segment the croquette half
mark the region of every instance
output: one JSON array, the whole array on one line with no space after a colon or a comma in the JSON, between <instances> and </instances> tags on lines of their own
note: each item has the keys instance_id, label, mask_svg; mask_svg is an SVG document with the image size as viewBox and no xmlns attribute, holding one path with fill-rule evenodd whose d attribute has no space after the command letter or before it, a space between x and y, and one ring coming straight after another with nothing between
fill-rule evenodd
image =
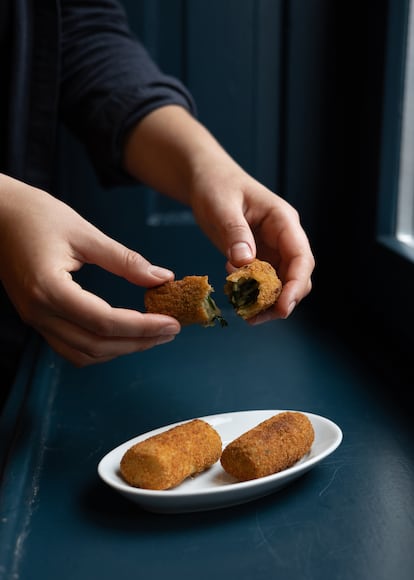
<instances>
[{"instance_id":1,"label":"croquette half","mask_svg":"<svg viewBox=\"0 0 414 580\"><path fill-rule=\"evenodd\" d=\"M273 267L267 262L256 259L254 261L236 270L226 277L226 282L224 290L235 310L238 315L247 320L272 306L278 299L282 290L282 283Z\"/></svg>"},{"instance_id":2,"label":"croquette half","mask_svg":"<svg viewBox=\"0 0 414 580\"><path fill-rule=\"evenodd\" d=\"M163 314L171 316L177 319L181 325L200 324L204 326L214 326L218 320L222 326L226 325L219 309L210 295L214 290L208 280L208 276L194 276L187 276L180 280L169 281L157 287L151 288L146 291L144 298L145 307L147 312Z\"/></svg>"}]
</instances>

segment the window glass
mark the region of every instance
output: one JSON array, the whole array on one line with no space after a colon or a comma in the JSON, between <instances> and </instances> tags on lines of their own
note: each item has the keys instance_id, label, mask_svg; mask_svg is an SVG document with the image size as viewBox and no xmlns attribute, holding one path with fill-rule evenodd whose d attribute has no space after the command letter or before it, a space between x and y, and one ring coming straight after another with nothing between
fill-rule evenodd
<instances>
[{"instance_id":1,"label":"window glass","mask_svg":"<svg viewBox=\"0 0 414 580\"><path fill-rule=\"evenodd\" d=\"M407 34L407 40L405 70L401 141L398 187L398 194L396 224L396 230L395 235L399 241L411 247L414 247L414 7L412 1L410 5Z\"/></svg>"}]
</instances>

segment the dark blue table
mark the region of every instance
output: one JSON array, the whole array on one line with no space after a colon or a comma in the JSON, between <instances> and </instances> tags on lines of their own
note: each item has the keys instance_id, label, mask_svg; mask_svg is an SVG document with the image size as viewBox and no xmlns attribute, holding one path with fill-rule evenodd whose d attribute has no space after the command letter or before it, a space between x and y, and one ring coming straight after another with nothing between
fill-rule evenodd
<instances>
[{"instance_id":1,"label":"dark blue table","mask_svg":"<svg viewBox=\"0 0 414 580\"><path fill-rule=\"evenodd\" d=\"M227 311L228 329L187 327L173 343L96 367L75 369L34 340L25 356L16 385L0 420L3 469L0 500L0 579L5 580L111 580L183 578L257 580L275 578L286 580L411 580L414 576L414 450L410 408L405 413L391 379L380 373L327 326L315 322L302 307L290 320L251 328ZM344 438L340 447L324 461L295 482L272 495L246 504L221 510L189 514L167 515L148 513L116 493L99 479L96 469L100 459L116 445L140 433L184 419L229 411L267 408L303 410L329 417L343 429Z\"/></svg>"}]
</instances>

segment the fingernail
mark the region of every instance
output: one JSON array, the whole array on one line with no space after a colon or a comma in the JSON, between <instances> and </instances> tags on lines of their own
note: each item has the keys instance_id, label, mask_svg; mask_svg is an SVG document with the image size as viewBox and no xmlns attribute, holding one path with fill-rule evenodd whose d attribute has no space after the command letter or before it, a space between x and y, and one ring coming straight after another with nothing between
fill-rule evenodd
<instances>
[{"instance_id":1,"label":"fingernail","mask_svg":"<svg viewBox=\"0 0 414 580\"><path fill-rule=\"evenodd\" d=\"M148 273L153 276L161 280L166 281L173 278L175 274L171 271L167 269L160 267L152 265L148 267Z\"/></svg>"},{"instance_id":2,"label":"fingernail","mask_svg":"<svg viewBox=\"0 0 414 580\"><path fill-rule=\"evenodd\" d=\"M251 249L249 245L245 242L238 242L233 245L231 249L231 262L233 263L241 261L252 258L253 254Z\"/></svg>"},{"instance_id":3,"label":"fingernail","mask_svg":"<svg viewBox=\"0 0 414 580\"><path fill-rule=\"evenodd\" d=\"M177 325L175 325L171 324L161 329L161 335L165 336L170 335L177 335L180 330L180 328L177 322Z\"/></svg>"}]
</instances>

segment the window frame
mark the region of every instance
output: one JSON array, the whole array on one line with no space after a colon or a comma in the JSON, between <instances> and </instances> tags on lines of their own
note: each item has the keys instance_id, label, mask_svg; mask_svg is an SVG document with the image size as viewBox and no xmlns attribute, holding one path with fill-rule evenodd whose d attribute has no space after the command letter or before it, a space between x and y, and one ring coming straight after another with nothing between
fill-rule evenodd
<instances>
[{"instance_id":1,"label":"window frame","mask_svg":"<svg viewBox=\"0 0 414 580\"><path fill-rule=\"evenodd\" d=\"M385 72L385 80L382 124L381 157L379 183L377 230L378 234L377 241L379 245L396 254L404 260L414 265L414 249L398 239L396 234L397 224L397 211L400 180L401 158L401 142L403 130L407 41L409 30L409 20L410 0L404 0L398 3L390 2L389 11Z\"/></svg>"},{"instance_id":2,"label":"window frame","mask_svg":"<svg viewBox=\"0 0 414 580\"><path fill-rule=\"evenodd\" d=\"M367 282L365 290L368 294L365 303L374 317L381 319L388 338L394 349L411 351L412 329L414 325L414 249L396 238L396 228L402 129L402 110L404 99L404 86L409 7L410 0L403 0L397 3L390 1L388 6L385 54L383 97L382 105L380 153L379 157L376 225L372 251L365 256L370 260L365 272Z\"/></svg>"}]
</instances>

